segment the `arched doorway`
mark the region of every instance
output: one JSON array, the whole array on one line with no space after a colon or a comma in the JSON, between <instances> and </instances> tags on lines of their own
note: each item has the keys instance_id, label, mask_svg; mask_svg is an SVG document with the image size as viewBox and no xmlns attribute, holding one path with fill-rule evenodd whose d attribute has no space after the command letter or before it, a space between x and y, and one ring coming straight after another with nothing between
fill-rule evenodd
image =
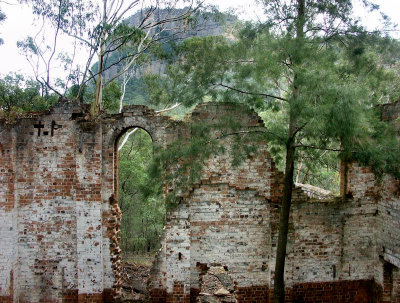
<instances>
[{"instance_id":1,"label":"arched doorway","mask_svg":"<svg viewBox=\"0 0 400 303\"><path fill-rule=\"evenodd\" d=\"M124 131L116 140L116 168L115 172L117 201L122 214L121 218L119 247L122 251L121 256L121 266L119 270L120 278L122 283L121 298L125 300L137 300L146 297L147 277L156 252L160 246L160 235L165 223L165 208L162 193L162 185L154 179L150 172L153 161L153 141L149 133L142 128L132 127Z\"/></svg>"}]
</instances>

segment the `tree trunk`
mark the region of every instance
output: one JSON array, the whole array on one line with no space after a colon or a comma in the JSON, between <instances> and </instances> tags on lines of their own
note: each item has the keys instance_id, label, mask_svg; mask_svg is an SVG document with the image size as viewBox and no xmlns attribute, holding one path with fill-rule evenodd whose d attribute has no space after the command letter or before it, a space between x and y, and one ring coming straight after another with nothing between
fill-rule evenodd
<instances>
[{"instance_id":1,"label":"tree trunk","mask_svg":"<svg viewBox=\"0 0 400 303\"><path fill-rule=\"evenodd\" d=\"M286 252L288 231L289 222L289 218L292 196L295 155L295 147L293 135L294 135L294 124L292 121L289 131L289 141L287 145L285 170L284 187L284 194L280 212L279 232L275 266L274 289L274 303L283 303L285 296L284 273Z\"/></svg>"},{"instance_id":2,"label":"tree trunk","mask_svg":"<svg viewBox=\"0 0 400 303\"><path fill-rule=\"evenodd\" d=\"M98 72L96 84L96 94L95 99L91 106L91 114L92 118L96 117L99 114L101 106L103 89L103 78L102 76L104 60L106 37L107 14L107 0L103 0L103 13L102 32L100 40L100 49L98 57Z\"/></svg>"},{"instance_id":3,"label":"tree trunk","mask_svg":"<svg viewBox=\"0 0 400 303\"><path fill-rule=\"evenodd\" d=\"M301 128L297 128L298 119L296 114L292 108L289 109L289 120L288 141L286 145L286 156L283 201L280 210L279 233L277 246L274 283L274 294L273 303L284 303L285 299L285 293L284 274L286 253L290 211L292 196L293 182L295 159L295 150L296 134ZM296 41L298 54L293 59L293 65L297 66L301 65L301 59L304 42L305 10L305 0L297 0ZM293 80L292 97L289 104L298 98L300 92L299 91L297 76L295 73Z\"/></svg>"}]
</instances>

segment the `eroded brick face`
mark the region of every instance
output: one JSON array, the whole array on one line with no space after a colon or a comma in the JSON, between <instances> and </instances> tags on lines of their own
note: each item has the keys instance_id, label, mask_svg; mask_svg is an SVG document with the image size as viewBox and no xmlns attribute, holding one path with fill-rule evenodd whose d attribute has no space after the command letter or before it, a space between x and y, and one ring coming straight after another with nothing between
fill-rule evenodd
<instances>
[{"instance_id":1,"label":"eroded brick face","mask_svg":"<svg viewBox=\"0 0 400 303\"><path fill-rule=\"evenodd\" d=\"M87 109L67 102L60 104L49 112L18 121L14 126L0 122L0 302L115 302L120 286L119 272L120 254L118 233L121 215L118 205L116 140L129 128L140 127L149 132L155 144L164 147L177 138L191 135L188 125L171 121L142 106L127 106L122 114L105 116L96 123L84 120ZM182 194L182 203L167 214L167 224L163 235L162 248L152 270L148 286L153 302L194 302L201 289L201 276L206 269L213 266L223 268L234 285L233 292L237 302L271 302L283 174L278 171L268 153L266 143L259 142L256 150L236 166L232 165L235 136L227 136L220 139L227 151L207 159L199 181ZM287 302L400 302L400 217L399 182L388 175L379 181L370 170L354 162L343 166L342 198L326 198L295 188L290 222L286 272ZM208 103L197 108L190 119L198 123L217 124L220 116L241 122L244 133L260 129L262 124L258 116L249 110L231 105ZM383 108L383 119L389 122L398 116L396 105Z\"/></svg>"}]
</instances>

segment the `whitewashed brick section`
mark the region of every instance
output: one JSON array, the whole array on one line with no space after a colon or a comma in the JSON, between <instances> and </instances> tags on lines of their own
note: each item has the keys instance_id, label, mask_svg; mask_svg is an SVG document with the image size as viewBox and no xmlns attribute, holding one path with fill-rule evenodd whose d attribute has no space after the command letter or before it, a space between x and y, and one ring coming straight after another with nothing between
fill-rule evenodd
<instances>
[{"instance_id":1,"label":"whitewashed brick section","mask_svg":"<svg viewBox=\"0 0 400 303\"><path fill-rule=\"evenodd\" d=\"M190 210L188 204L180 204L176 210L172 211L168 214L169 222L166 228L165 233L166 237L165 246L166 251L165 255L166 261L166 286L168 292L172 293L174 289L174 285L177 283L182 283L186 293L190 293L190 262L191 258L190 251L190 220L189 222Z\"/></svg>"},{"instance_id":2,"label":"whitewashed brick section","mask_svg":"<svg viewBox=\"0 0 400 303\"><path fill-rule=\"evenodd\" d=\"M76 236L73 231L73 227L76 216L75 211L74 202L66 199L58 199L56 200L41 201L41 203L27 205L19 209L18 214L18 260L15 273L14 274L17 279L14 292L19 299L29 302L34 302L39 301L44 297L54 300L61 300L63 289L73 289L77 287L76 278ZM47 287L37 287L37 285L47 285Z\"/></svg>"},{"instance_id":3,"label":"whitewashed brick section","mask_svg":"<svg viewBox=\"0 0 400 303\"><path fill-rule=\"evenodd\" d=\"M0 209L0 273L0 296L10 296L10 288L12 285L13 281L11 281L11 272L15 265L17 253L16 246L17 234L15 212L14 210L10 211L5 211L4 209Z\"/></svg>"},{"instance_id":4,"label":"whitewashed brick section","mask_svg":"<svg viewBox=\"0 0 400 303\"><path fill-rule=\"evenodd\" d=\"M76 203L77 213L77 247L78 269L78 277L79 293L88 294L92 294L101 293L103 290L103 274L102 251L102 208L100 203L80 201Z\"/></svg>"},{"instance_id":5,"label":"whitewashed brick section","mask_svg":"<svg viewBox=\"0 0 400 303\"><path fill-rule=\"evenodd\" d=\"M269 225L267 200L257 195L255 191L239 191L226 185L204 185L194 190L190 199L191 207L191 244L190 248L191 256L191 273L197 273L196 267L198 263L209 266L216 264L226 267L232 280L237 283L237 286L244 287L254 285L267 285L268 254L269 238ZM198 274L192 274L192 287L198 286Z\"/></svg>"}]
</instances>

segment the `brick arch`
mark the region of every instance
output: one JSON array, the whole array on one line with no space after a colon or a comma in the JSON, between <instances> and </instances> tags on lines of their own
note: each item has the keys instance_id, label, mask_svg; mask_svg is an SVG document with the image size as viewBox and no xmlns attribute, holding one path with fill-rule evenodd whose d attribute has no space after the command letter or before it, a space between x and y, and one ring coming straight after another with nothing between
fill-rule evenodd
<instances>
[{"instance_id":1,"label":"brick arch","mask_svg":"<svg viewBox=\"0 0 400 303\"><path fill-rule=\"evenodd\" d=\"M154 140L150 132L144 128L139 126L133 126L131 127L125 128L121 130L120 134L115 137L115 142L114 140L115 148L119 147L118 146L118 144L117 144L121 138L122 137L128 132L131 130L136 128L144 131L150 136L153 142L154 142Z\"/></svg>"},{"instance_id":2,"label":"brick arch","mask_svg":"<svg viewBox=\"0 0 400 303\"><path fill-rule=\"evenodd\" d=\"M109 147L114 146L120 137L129 129L137 127L142 129L146 131L151 137L154 143L154 144L163 146L166 142L166 128L168 128L171 123L170 119L166 117L153 115L149 116L137 116L133 115L125 116L123 115L135 113L123 113L121 117L113 121L107 126L103 132L105 147Z\"/></svg>"},{"instance_id":3,"label":"brick arch","mask_svg":"<svg viewBox=\"0 0 400 303\"><path fill-rule=\"evenodd\" d=\"M144 106L133 105L129 106L125 106L122 113L115 115L111 115L106 119L103 120L102 139L102 165L103 175L102 196L107 199L102 201L104 202L115 193L115 184L114 180L115 176L114 172L117 158L116 143L121 136L129 129L136 127L143 129L149 134L152 139L154 145L164 146L176 136L175 131L174 122L167 117L158 115L152 110Z\"/></svg>"},{"instance_id":4,"label":"brick arch","mask_svg":"<svg viewBox=\"0 0 400 303\"><path fill-rule=\"evenodd\" d=\"M154 140L150 132L146 129L142 127L138 126L133 126L129 127L121 127L113 128L113 131L111 135L111 143L113 143L113 176L112 180L113 184L113 193L110 197L108 205L109 209L110 218L115 222L107 226L107 230L108 234L116 233L114 231L121 228L122 213L119 207L119 185L118 187L119 179L118 173L119 167L119 153L118 148L120 139L130 130L134 128L138 128L141 130L143 130L150 136L154 147ZM112 294L113 298L118 297L120 290L120 285L115 281L119 281L121 273L118 263L121 257L120 254L121 250L119 242L116 235L110 237L110 243L109 247L111 256L112 269L114 277L115 277L113 287Z\"/></svg>"}]
</instances>

